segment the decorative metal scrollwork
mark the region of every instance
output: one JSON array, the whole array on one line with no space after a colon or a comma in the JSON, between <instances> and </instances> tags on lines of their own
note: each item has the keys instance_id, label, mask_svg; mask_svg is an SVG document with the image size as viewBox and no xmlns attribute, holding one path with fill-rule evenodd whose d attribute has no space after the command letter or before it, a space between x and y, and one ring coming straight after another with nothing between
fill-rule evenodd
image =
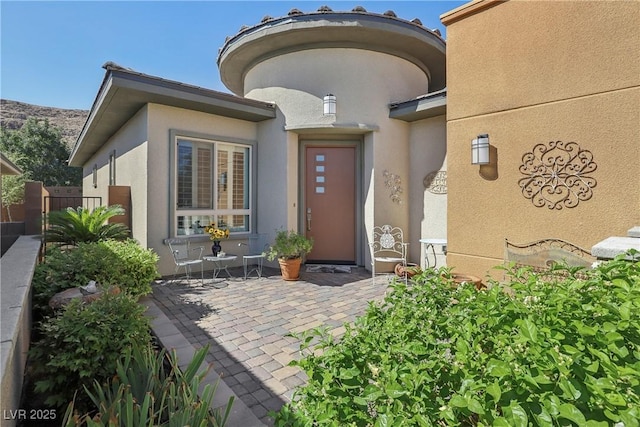
<instances>
[{"instance_id":1,"label":"decorative metal scrollwork","mask_svg":"<svg viewBox=\"0 0 640 427\"><path fill-rule=\"evenodd\" d=\"M401 180L400 176L389 172L388 170L384 170L383 175L385 179L385 186L391 189L390 196L391 199L394 203L401 204L403 203L400 195L403 191L401 185Z\"/></svg>"},{"instance_id":2,"label":"decorative metal scrollwork","mask_svg":"<svg viewBox=\"0 0 640 427\"><path fill-rule=\"evenodd\" d=\"M426 189L430 192L434 194L447 194L447 171L433 171L425 176L423 183Z\"/></svg>"},{"instance_id":3,"label":"decorative metal scrollwork","mask_svg":"<svg viewBox=\"0 0 640 427\"><path fill-rule=\"evenodd\" d=\"M381 230L383 234L380 237L380 244L383 249L392 249L395 244L395 239L393 235L391 234L392 228L388 225L384 225Z\"/></svg>"},{"instance_id":4,"label":"decorative metal scrollwork","mask_svg":"<svg viewBox=\"0 0 640 427\"><path fill-rule=\"evenodd\" d=\"M590 151L583 149L575 142L552 141L547 144L536 144L532 151L524 154L522 158L523 164L518 168L525 177L519 179L518 183L524 196L532 201L535 207L546 206L550 209L572 208L577 206L579 202L589 200L593 195L592 190L597 184L596 179L587 175L596 170L597 166Z\"/></svg>"}]
</instances>

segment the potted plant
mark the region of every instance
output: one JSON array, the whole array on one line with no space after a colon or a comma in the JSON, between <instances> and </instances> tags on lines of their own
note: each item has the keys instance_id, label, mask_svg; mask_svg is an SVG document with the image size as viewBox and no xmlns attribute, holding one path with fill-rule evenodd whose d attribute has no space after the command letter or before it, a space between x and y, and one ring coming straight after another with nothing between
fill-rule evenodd
<instances>
[{"instance_id":1,"label":"potted plant","mask_svg":"<svg viewBox=\"0 0 640 427\"><path fill-rule=\"evenodd\" d=\"M303 255L311 251L313 244L313 240L306 237L292 230L290 231L282 230L278 231L274 242L270 247L267 253L267 258L270 262L277 258L280 265L282 276L284 280L289 280L293 281L299 279L299 275L300 267Z\"/></svg>"}]
</instances>

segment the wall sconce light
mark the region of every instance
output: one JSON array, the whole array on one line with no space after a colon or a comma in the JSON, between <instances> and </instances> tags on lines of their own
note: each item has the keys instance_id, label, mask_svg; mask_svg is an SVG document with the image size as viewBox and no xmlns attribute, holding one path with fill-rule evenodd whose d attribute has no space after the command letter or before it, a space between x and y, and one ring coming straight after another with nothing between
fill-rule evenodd
<instances>
[{"instance_id":1,"label":"wall sconce light","mask_svg":"<svg viewBox=\"0 0 640 427\"><path fill-rule=\"evenodd\" d=\"M477 138L472 140L471 148L472 156L472 164L477 165L485 165L490 163L490 154L489 134L482 134L477 136Z\"/></svg>"},{"instance_id":2,"label":"wall sconce light","mask_svg":"<svg viewBox=\"0 0 640 427\"><path fill-rule=\"evenodd\" d=\"M323 103L323 114L326 115L335 115L336 113L336 98L337 97L332 94L326 94L328 95L324 96Z\"/></svg>"}]
</instances>

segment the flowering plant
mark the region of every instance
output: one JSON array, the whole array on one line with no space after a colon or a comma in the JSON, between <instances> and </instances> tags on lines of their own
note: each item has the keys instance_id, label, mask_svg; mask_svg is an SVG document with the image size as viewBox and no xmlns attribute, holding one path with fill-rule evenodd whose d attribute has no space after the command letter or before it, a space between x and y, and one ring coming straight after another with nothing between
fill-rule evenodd
<instances>
[{"instance_id":1,"label":"flowering plant","mask_svg":"<svg viewBox=\"0 0 640 427\"><path fill-rule=\"evenodd\" d=\"M216 241L223 239L225 239L229 237L230 233L228 229L221 228L217 228L215 224L213 222L209 225L204 227L205 232L209 234L211 240Z\"/></svg>"}]
</instances>

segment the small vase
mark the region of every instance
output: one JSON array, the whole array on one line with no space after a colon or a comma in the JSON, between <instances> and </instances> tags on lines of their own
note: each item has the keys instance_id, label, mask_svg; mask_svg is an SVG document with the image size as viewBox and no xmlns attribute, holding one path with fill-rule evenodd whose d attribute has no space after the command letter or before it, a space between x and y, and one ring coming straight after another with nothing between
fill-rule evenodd
<instances>
[{"instance_id":1,"label":"small vase","mask_svg":"<svg viewBox=\"0 0 640 427\"><path fill-rule=\"evenodd\" d=\"M218 255L222 250L221 246L219 241L214 241L214 243L212 246L212 252L214 257L218 256Z\"/></svg>"}]
</instances>

